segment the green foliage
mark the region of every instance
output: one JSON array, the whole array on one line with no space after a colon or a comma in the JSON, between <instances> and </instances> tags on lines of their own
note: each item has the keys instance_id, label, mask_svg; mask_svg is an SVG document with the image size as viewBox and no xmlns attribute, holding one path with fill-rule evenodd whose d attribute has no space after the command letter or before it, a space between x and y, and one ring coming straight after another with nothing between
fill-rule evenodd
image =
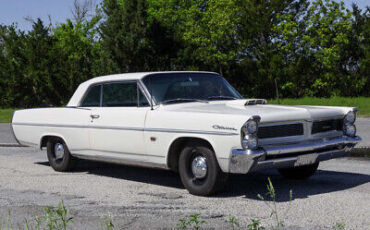
<instances>
[{"instance_id":1,"label":"green foliage","mask_svg":"<svg viewBox=\"0 0 370 230\"><path fill-rule=\"evenodd\" d=\"M72 222L73 218L74 217L70 217L69 212L69 210L64 206L64 202L62 201L57 205L59 206L55 207L49 206L45 207L44 212L46 213L44 218L46 223L47 228L50 230L56 230L54 229L61 230L66 230L69 222Z\"/></svg>"},{"instance_id":2,"label":"green foliage","mask_svg":"<svg viewBox=\"0 0 370 230\"><path fill-rule=\"evenodd\" d=\"M273 227L274 230L279 230L284 229L284 224L281 218L278 208L277 209L276 194L275 189L270 179L271 178L268 178L267 191L266 195L271 199L272 204L261 195L259 194L257 195L259 199L261 199L270 210L270 217L273 217L275 221L275 223ZM290 197L289 202L289 206L290 204L291 206L292 196L293 198L292 190L290 190L289 197ZM289 207L285 212L283 216L284 216L289 212L290 208L290 206Z\"/></svg>"},{"instance_id":3,"label":"green foliage","mask_svg":"<svg viewBox=\"0 0 370 230\"><path fill-rule=\"evenodd\" d=\"M339 222L338 222L333 225L331 229L334 230L345 230L345 222L343 221Z\"/></svg>"},{"instance_id":4,"label":"green foliage","mask_svg":"<svg viewBox=\"0 0 370 230\"><path fill-rule=\"evenodd\" d=\"M195 213L186 218L181 218L178 223L177 226L179 229L186 229L191 228L196 230L200 229L203 224L206 224L206 221L202 220L199 219L200 213Z\"/></svg>"},{"instance_id":5,"label":"green foliage","mask_svg":"<svg viewBox=\"0 0 370 230\"><path fill-rule=\"evenodd\" d=\"M260 225L260 221L255 219L251 219L251 222L253 222L247 225L248 230L265 230L265 228L261 226Z\"/></svg>"},{"instance_id":6,"label":"green foliage","mask_svg":"<svg viewBox=\"0 0 370 230\"><path fill-rule=\"evenodd\" d=\"M239 222L233 215L231 218L230 216L228 220L231 224L231 226L233 230L235 230L239 228L240 226Z\"/></svg>"},{"instance_id":7,"label":"green foliage","mask_svg":"<svg viewBox=\"0 0 370 230\"><path fill-rule=\"evenodd\" d=\"M366 97L357 97L353 98L349 97L342 97L320 98L308 97L304 97L302 98L295 99L291 98L287 98L280 100L280 104L287 105L307 105L330 106L350 106L357 107L359 110L358 116L370 116L370 98ZM277 100L269 100L268 102L273 104L277 104Z\"/></svg>"},{"instance_id":8,"label":"green foliage","mask_svg":"<svg viewBox=\"0 0 370 230\"><path fill-rule=\"evenodd\" d=\"M39 19L34 22L31 31L20 31L16 25L0 26L0 107L20 107L57 106L65 105L79 84L95 76L126 72L170 70L206 70L219 72L243 94L250 97L275 98L275 79L282 97L294 97L369 96L370 78L370 7L361 10L354 4L351 9L346 9L342 1L328 0L198 0L190 1L168 0L104 0L97 6L95 15L55 25L46 25Z\"/></svg>"},{"instance_id":9,"label":"green foliage","mask_svg":"<svg viewBox=\"0 0 370 230\"><path fill-rule=\"evenodd\" d=\"M109 212L107 216L102 216L101 219L102 219L104 224L101 228L101 229L110 230L114 230L114 226L113 221L114 223L113 216L110 212Z\"/></svg>"},{"instance_id":10,"label":"green foliage","mask_svg":"<svg viewBox=\"0 0 370 230\"><path fill-rule=\"evenodd\" d=\"M0 123L10 123L11 121L12 116L14 111L14 109L0 109Z\"/></svg>"},{"instance_id":11,"label":"green foliage","mask_svg":"<svg viewBox=\"0 0 370 230\"><path fill-rule=\"evenodd\" d=\"M47 229L52 230L64 230L68 229L68 225L74 218L70 217L69 210L64 206L64 202L62 200L57 207L48 206L44 208L44 215L41 219L37 216L34 217L34 223L29 221L24 217L24 226L23 228L18 224L16 229L33 230ZM8 214L7 222L5 226L5 230L11 230L15 229L13 226L11 219L11 212L9 209ZM1 230L1 218L0 220L0 230Z\"/></svg>"}]
</instances>

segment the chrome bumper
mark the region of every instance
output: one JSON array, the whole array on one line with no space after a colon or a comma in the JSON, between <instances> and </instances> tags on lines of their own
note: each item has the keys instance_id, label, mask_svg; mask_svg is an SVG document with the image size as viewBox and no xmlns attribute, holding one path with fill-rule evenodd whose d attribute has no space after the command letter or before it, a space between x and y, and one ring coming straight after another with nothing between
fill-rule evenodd
<instances>
[{"instance_id":1,"label":"chrome bumper","mask_svg":"<svg viewBox=\"0 0 370 230\"><path fill-rule=\"evenodd\" d=\"M239 173L243 174L254 171L270 168L275 168L294 167L331 159L348 155L351 150L361 139L359 136L353 137L342 136L334 139L324 139L286 145L272 146L266 146L257 150L241 149L233 149L230 158L230 173Z\"/></svg>"}]
</instances>

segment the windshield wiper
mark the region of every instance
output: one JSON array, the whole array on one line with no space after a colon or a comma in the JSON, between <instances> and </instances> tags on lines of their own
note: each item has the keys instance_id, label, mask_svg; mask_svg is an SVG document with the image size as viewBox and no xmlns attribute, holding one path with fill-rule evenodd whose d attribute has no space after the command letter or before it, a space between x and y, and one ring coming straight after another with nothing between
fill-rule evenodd
<instances>
[{"instance_id":1,"label":"windshield wiper","mask_svg":"<svg viewBox=\"0 0 370 230\"><path fill-rule=\"evenodd\" d=\"M212 96L208 97L208 100L215 100L213 99L220 100L234 100L238 99L236 97L228 96L223 96L220 95L216 96Z\"/></svg>"},{"instance_id":2,"label":"windshield wiper","mask_svg":"<svg viewBox=\"0 0 370 230\"><path fill-rule=\"evenodd\" d=\"M169 104L174 103L189 102L199 102L208 103L207 101L198 99L182 98L174 98L176 99L171 99L163 101L161 104Z\"/></svg>"}]
</instances>

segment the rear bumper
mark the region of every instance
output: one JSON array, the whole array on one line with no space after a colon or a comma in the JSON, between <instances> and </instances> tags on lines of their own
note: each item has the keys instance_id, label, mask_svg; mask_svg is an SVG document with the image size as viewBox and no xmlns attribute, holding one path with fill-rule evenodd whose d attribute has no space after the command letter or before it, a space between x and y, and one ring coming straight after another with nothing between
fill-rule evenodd
<instances>
[{"instance_id":1,"label":"rear bumper","mask_svg":"<svg viewBox=\"0 0 370 230\"><path fill-rule=\"evenodd\" d=\"M286 145L272 146L268 146L256 150L242 149L233 149L230 158L230 173L239 173L243 174L254 171L270 168L276 168L295 167L314 163L339 157L345 157L351 150L361 139L359 136L353 137L342 136L334 139L324 139Z\"/></svg>"}]
</instances>

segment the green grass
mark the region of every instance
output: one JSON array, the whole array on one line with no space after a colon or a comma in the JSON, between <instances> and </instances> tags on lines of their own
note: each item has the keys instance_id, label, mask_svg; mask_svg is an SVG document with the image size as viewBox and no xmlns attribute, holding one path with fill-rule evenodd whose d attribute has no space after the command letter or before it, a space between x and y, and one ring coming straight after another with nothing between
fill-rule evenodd
<instances>
[{"instance_id":1,"label":"green grass","mask_svg":"<svg viewBox=\"0 0 370 230\"><path fill-rule=\"evenodd\" d=\"M280 99L280 104L285 105L311 105L334 106L342 106L357 107L359 110L358 116L370 116L370 97L356 97L352 98L348 97L341 97L323 98L305 97L296 99L292 98ZM10 123L13 112L16 109L0 109L0 123ZM277 99L273 100L268 100L268 103L277 104Z\"/></svg>"},{"instance_id":2,"label":"green grass","mask_svg":"<svg viewBox=\"0 0 370 230\"><path fill-rule=\"evenodd\" d=\"M10 123L11 121L12 116L15 109L0 109L0 123Z\"/></svg>"},{"instance_id":3,"label":"green grass","mask_svg":"<svg viewBox=\"0 0 370 230\"><path fill-rule=\"evenodd\" d=\"M353 97L355 98L347 97L342 97L322 98L305 97L303 98L294 99L292 98L280 99L280 104L285 105L307 105L330 106L340 106L357 107L359 110L358 115L361 116L370 116L370 97ZM268 103L277 104L277 100L268 100Z\"/></svg>"}]
</instances>

